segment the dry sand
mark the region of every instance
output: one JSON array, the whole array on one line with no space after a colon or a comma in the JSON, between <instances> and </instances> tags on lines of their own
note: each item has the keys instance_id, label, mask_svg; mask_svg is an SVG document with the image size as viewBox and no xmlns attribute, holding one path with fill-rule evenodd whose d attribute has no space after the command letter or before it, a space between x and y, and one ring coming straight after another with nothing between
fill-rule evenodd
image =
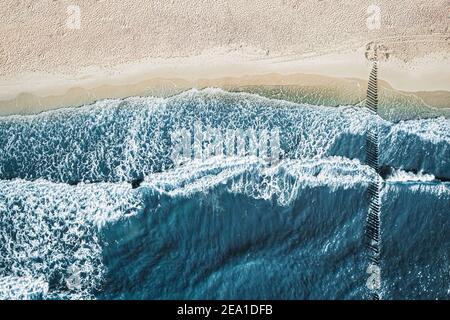
<instances>
[{"instance_id":1,"label":"dry sand","mask_svg":"<svg viewBox=\"0 0 450 320\"><path fill-rule=\"evenodd\" d=\"M364 95L370 64L365 58L366 44L373 41L384 45L389 53L388 59L380 64L380 77L391 90L413 92L428 104L441 107L450 107L450 35L449 2L445 0L381 0L377 1L355 0L225 0L221 1L191 0L142 1L132 0L73 0L69 1L31 0L3 0L0 4L0 114L31 113L62 106L83 104L102 98L136 95L168 95L193 87L215 86L233 90L257 86L292 86L300 90L332 90L344 97L343 102L353 103ZM367 8L374 3L380 7L380 29L369 29ZM79 5L82 28L73 30L66 23L72 16L66 10L71 5Z\"/></svg>"}]
</instances>

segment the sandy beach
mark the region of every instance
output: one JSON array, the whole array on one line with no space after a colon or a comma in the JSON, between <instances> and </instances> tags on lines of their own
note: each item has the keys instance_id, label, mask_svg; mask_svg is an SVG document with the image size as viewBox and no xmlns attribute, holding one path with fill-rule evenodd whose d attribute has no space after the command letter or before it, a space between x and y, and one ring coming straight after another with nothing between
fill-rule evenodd
<instances>
[{"instance_id":1,"label":"sandy beach","mask_svg":"<svg viewBox=\"0 0 450 320\"><path fill-rule=\"evenodd\" d=\"M229 90L244 90L257 87L270 88L287 86L301 92L320 92L315 102L319 104L328 99L329 92L335 92L339 99L331 99L331 104L355 103L364 98L370 65L365 56L367 44L373 42L383 45L387 54L380 64L380 78L388 89L402 95L412 95L427 105L444 108L450 107L450 36L448 12L448 1L440 0L431 2L418 0L378 1L374 10L372 1L299 1L295 0L223 1L175 1L19 1L5 0L0 5L0 115L33 113L59 107L85 104L100 99L144 95L166 96L192 88L219 87Z\"/></svg>"}]
</instances>

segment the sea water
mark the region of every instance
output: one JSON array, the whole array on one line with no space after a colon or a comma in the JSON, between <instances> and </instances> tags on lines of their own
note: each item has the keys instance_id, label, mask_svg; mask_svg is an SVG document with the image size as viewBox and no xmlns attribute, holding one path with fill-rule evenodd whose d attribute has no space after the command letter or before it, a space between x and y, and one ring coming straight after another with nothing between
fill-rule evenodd
<instances>
[{"instance_id":1,"label":"sea water","mask_svg":"<svg viewBox=\"0 0 450 320\"><path fill-rule=\"evenodd\" d=\"M351 106L329 107L300 104L264 98L254 94L226 92L218 89L189 90L169 98L137 97L103 101L77 108L66 108L29 116L0 117L0 299L363 299L370 297L367 282L368 251L364 234L369 203L368 185L378 174L365 163L365 140L368 129L377 125L380 139L380 165L383 169L381 196L381 297L385 299L449 299L450 292L450 120L446 118L420 119L392 123L372 114L363 108ZM245 152L209 152L207 156L195 156L180 163L173 161L174 132L188 132L190 141L195 145L195 127L212 128L223 138L226 132L277 132L277 156L266 158L253 151L247 137ZM206 139L199 143L204 148Z\"/></svg>"}]
</instances>

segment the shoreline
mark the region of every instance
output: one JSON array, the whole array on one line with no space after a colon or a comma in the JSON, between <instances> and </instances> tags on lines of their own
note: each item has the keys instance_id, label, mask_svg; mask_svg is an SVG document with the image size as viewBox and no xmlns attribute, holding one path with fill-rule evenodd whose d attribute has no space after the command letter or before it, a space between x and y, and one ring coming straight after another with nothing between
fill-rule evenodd
<instances>
[{"instance_id":1,"label":"shoreline","mask_svg":"<svg viewBox=\"0 0 450 320\"><path fill-rule=\"evenodd\" d=\"M215 87L231 91L257 90L262 92L266 89L281 88L290 88L292 95L314 95L318 97L312 104L320 104L327 99L336 100L340 104L353 104L365 99L370 63L365 59L363 47L361 49L344 53L295 58L282 57L262 59L258 56L219 55L207 54L185 58L155 59L107 68L88 68L73 76L33 74L12 80L0 78L0 115L21 114L32 114L61 107L78 106L109 98L124 98L132 96L149 96L166 97L194 88L199 89ZM440 108L450 108L450 64L446 64L437 56L420 60L416 64L410 63L406 66L395 60L380 63L380 83L397 94L412 94L423 100L427 105Z\"/></svg>"}]
</instances>

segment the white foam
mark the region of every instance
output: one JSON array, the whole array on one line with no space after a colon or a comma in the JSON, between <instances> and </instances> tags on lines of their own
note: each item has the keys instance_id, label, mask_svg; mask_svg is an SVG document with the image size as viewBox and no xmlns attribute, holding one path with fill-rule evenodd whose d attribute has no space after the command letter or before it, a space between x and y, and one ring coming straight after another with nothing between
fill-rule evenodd
<instances>
[{"instance_id":1,"label":"white foam","mask_svg":"<svg viewBox=\"0 0 450 320\"><path fill-rule=\"evenodd\" d=\"M394 171L394 173L387 178L388 183L389 182L424 182L431 181L435 180L435 176L431 174L427 174L422 172L415 173L406 171L399 169Z\"/></svg>"},{"instance_id":2,"label":"white foam","mask_svg":"<svg viewBox=\"0 0 450 320\"><path fill-rule=\"evenodd\" d=\"M10 181L0 181L0 225L6 226L0 230L0 276L5 280L14 278L21 279L38 279L29 282L32 287L22 284L28 281L19 282L18 287L3 286L2 295L26 297L27 293L31 294L40 288L44 288L45 283L53 284L48 296L67 299L92 298L93 290L102 283L105 270L102 262L101 245L98 231L106 224L139 212L141 204L138 194L132 190L129 184L81 184L74 186L40 180L32 182L17 179ZM66 280L72 276L71 268L81 272L79 287L73 288L67 287Z\"/></svg>"},{"instance_id":3,"label":"white foam","mask_svg":"<svg viewBox=\"0 0 450 320\"><path fill-rule=\"evenodd\" d=\"M41 278L37 279L29 276L20 277L12 276L7 276L3 277L0 277L0 300L22 300L39 299L43 299L47 296L48 290L48 283Z\"/></svg>"},{"instance_id":4,"label":"white foam","mask_svg":"<svg viewBox=\"0 0 450 320\"><path fill-rule=\"evenodd\" d=\"M226 185L229 191L233 193L243 193L258 199L270 199L274 196L280 205L287 205L295 199L300 189L310 187L327 186L331 188L349 188L359 185L366 185L375 173L372 169L367 166L360 164L358 160L351 160L339 157L332 157L323 159L305 160L283 160L275 164L268 163L256 157L230 157L219 156L204 160L195 160L175 169L151 175L146 178L142 186L149 187L172 196L189 196L198 192L205 192L219 185Z\"/></svg>"}]
</instances>

